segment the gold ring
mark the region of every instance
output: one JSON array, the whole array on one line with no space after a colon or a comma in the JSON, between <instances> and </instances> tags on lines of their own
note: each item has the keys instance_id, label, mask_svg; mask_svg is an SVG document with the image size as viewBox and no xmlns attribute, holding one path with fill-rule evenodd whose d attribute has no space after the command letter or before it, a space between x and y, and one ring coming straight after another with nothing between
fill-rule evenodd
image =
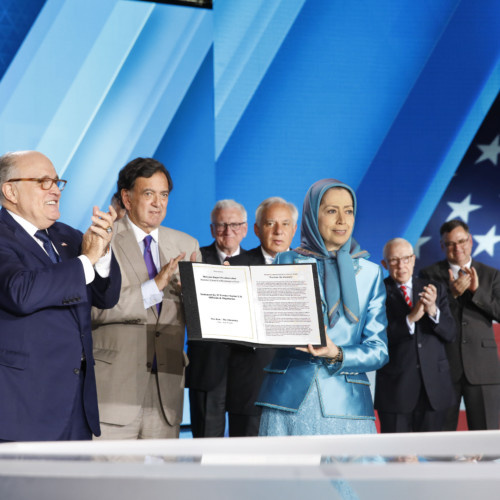
<instances>
[{"instance_id":1,"label":"gold ring","mask_svg":"<svg viewBox=\"0 0 500 500\"><path fill-rule=\"evenodd\" d=\"M112 231L112 227L110 226L109 225L106 229L107 233L111 233Z\"/></svg>"}]
</instances>

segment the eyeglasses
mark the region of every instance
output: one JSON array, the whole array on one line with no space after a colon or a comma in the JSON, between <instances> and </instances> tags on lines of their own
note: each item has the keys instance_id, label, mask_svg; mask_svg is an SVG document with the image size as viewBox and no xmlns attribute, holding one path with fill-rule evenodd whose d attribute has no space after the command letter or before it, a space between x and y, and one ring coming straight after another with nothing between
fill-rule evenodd
<instances>
[{"instance_id":1,"label":"eyeglasses","mask_svg":"<svg viewBox=\"0 0 500 500\"><path fill-rule=\"evenodd\" d=\"M222 234L226 229L230 229L231 231L235 233L239 231L242 225L246 224L246 222L241 222L239 223L212 223L211 226L217 233Z\"/></svg>"},{"instance_id":2,"label":"eyeglasses","mask_svg":"<svg viewBox=\"0 0 500 500\"><path fill-rule=\"evenodd\" d=\"M465 245L469 240L469 238L467 237L456 242L444 241L443 242L443 243L446 248L454 248Z\"/></svg>"},{"instance_id":3,"label":"eyeglasses","mask_svg":"<svg viewBox=\"0 0 500 500\"><path fill-rule=\"evenodd\" d=\"M387 260L389 266L394 267L398 266L401 263L407 265L414 256L414 254L410 255L399 258L394 257Z\"/></svg>"},{"instance_id":4,"label":"eyeglasses","mask_svg":"<svg viewBox=\"0 0 500 500\"><path fill-rule=\"evenodd\" d=\"M43 178L20 178L10 179L6 182L11 182L28 181L37 182L43 190L48 190L52 188L53 184L57 184L56 185L60 191L63 191L67 182L66 180L58 179L54 179L45 177Z\"/></svg>"}]
</instances>

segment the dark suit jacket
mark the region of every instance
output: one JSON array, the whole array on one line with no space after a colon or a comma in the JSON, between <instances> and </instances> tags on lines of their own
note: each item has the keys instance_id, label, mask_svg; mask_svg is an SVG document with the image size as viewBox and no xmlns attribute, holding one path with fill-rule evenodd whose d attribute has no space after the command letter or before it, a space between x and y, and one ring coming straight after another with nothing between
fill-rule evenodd
<instances>
[{"instance_id":1,"label":"dark suit jacket","mask_svg":"<svg viewBox=\"0 0 500 500\"><path fill-rule=\"evenodd\" d=\"M230 347L230 354L228 362L228 383L226 405L228 411L232 413L250 415L259 415L262 410L254 405L259 393L265 375L264 368L271 362L277 349L267 348L254 348L233 343ZM230 265L266 265L260 246L229 259Z\"/></svg>"},{"instance_id":2,"label":"dark suit jacket","mask_svg":"<svg viewBox=\"0 0 500 500\"><path fill-rule=\"evenodd\" d=\"M104 279L97 276L90 285L86 285L82 263L79 259L82 236L80 232L62 223L54 223L49 229L49 234L61 258L61 263L53 264L42 248L3 208L0 212L0 400L0 439L10 441L57 440L68 426L75 397L79 388L79 371L83 352L87 360L83 398L87 420L93 433L100 435L92 346L90 310L92 305L102 308L113 307L118 300L121 281L120 272L116 259L112 258L110 278Z\"/></svg>"},{"instance_id":3,"label":"dark suit jacket","mask_svg":"<svg viewBox=\"0 0 500 500\"><path fill-rule=\"evenodd\" d=\"M464 373L467 381L471 384L500 384L500 364L492 324L493 320L500 321L500 271L472 259L472 266L476 269L479 280L479 288L473 295L469 290L455 300L449 289L449 263L445 260L421 270L420 275L444 283L448 290L448 297L451 311L459 327L459 332L456 341L447 346L447 352L453 381L458 382Z\"/></svg>"},{"instance_id":4,"label":"dark suit jacket","mask_svg":"<svg viewBox=\"0 0 500 500\"><path fill-rule=\"evenodd\" d=\"M227 371L227 362L229 355L229 345L219 342L188 342L187 354L189 359L189 364L186 370L186 387L196 390L205 391L209 391L215 388L221 381ZM210 245L200 248L203 263L220 265L215 242ZM241 253L246 250L240 249Z\"/></svg>"},{"instance_id":5,"label":"dark suit jacket","mask_svg":"<svg viewBox=\"0 0 500 500\"><path fill-rule=\"evenodd\" d=\"M414 410L423 384L433 410L443 410L451 406L453 399L453 390L448 362L444 345L453 341L456 335L456 325L450 311L445 287L433 281L438 291L436 304L440 311L439 324L434 323L426 314L415 324L415 333L410 335L406 320L410 309L397 285L391 277L384 279L387 292L386 307L388 326L387 331L390 362L376 372L375 408L382 412L401 413L408 413ZM413 303L417 301L418 295L431 280L413 278Z\"/></svg>"}]
</instances>

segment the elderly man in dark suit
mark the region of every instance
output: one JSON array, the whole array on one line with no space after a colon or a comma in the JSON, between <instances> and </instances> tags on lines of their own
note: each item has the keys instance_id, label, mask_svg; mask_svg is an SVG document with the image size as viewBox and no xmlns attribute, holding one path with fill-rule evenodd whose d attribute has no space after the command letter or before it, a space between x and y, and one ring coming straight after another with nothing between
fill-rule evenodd
<instances>
[{"instance_id":1,"label":"elderly man in dark suit","mask_svg":"<svg viewBox=\"0 0 500 500\"><path fill-rule=\"evenodd\" d=\"M228 345L216 342L188 342L188 349L189 364L186 370L186 386L189 390L191 426L193 437L223 437L225 432L226 412L227 362L230 350ZM227 199L218 201L211 212L211 233L215 240L211 245L200 248L203 262L209 264L221 264L230 257L245 252L239 245L247 233L247 214L245 208L234 200Z\"/></svg>"},{"instance_id":2,"label":"elderly man in dark suit","mask_svg":"<svg viewBox=\"0 0 500 500\"><path fill-rule=\"evenodd\" d=\"M454 340L456 333L456 327L450 311L445 288L434 282L413 277L415 258L411 244L402 238L395 238L385 244L382 265L391 275L384 280L387 292L386 307L388 326L387 331L389 346L389 363L376 372L375 407L378 411L382 432L411 432L442 431L447 410L453 402L453 390L445 348L445 344Z\"/></svg>"},{"instance_id":3,"label":"elderly man in dark suit","mask_svg":"<svg viewBox=\"0 0 500 500\"><path fill-rule=\"evenodd\" d=\"M264 367L268 365L274 357L275 349L265 348L254 348L237 344L233 344L230 349L228 368L226 406L229 416L229 430L230 436L258 436L261 412L262 408L254 405L264 378ZM271 264L278 253L289 250L297 228L298 211L294 205L279 197L272 197L265 200L258 206L255 216L254 232L259 239L261 244L243 254L229 259L230 265L260 265Z\"/></svg>"},{"instance_id":4,"label":"elderly man in dark suit","mask_svg":"<svg viewBox=\"0 0 500 500\"><path fill-rule=\"evenodd\" d=\"M471 259L472 245L472 237L465 222L455 219L444 223L440 229L441 246L446 255L446 259L424 269L420 273L422 277L439 281L447 288L450 308L459 328L459 333L455 342L446 346L455 392L454 404L448 414L445 430L456 431L462 395L465 403L468 426L470 430L499 429L500 395L500 364L492 324L493 320L500 321L500 271Z\"/></svg>"},{"instance_id":5,"label":"elderly man in dark suit","mask_svg":"<svg viewBox=\"0 0 500 500\"><path fill-rule=\"evenodd\" d=\"M76 440L90 439L93 434L100 435L92 346L90 310L92 305L107 308L114 306L118 300L121 281L118 264L109 250L115 211L111 206L108 214L94 207L91 226L85 234L59 222L59 200L66 181L59 179L53 165L47 157L35 150L6 154L0 157L0 181L2 209L0 213L0 399L0 441Z\"/></svg>"}]
</instances>

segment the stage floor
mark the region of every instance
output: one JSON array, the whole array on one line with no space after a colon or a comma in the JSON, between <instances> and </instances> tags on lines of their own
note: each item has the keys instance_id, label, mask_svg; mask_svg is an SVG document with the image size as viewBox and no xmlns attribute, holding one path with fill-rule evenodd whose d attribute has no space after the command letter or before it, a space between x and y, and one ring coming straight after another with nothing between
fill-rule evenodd
<instances>
[{"instance_id":1,"label":"stage floor","mask_svg":"<svg viewBox=\"0 0 500 500\"><path fill-rule=\"evenodd\" d=\"M194 439L170 440L31 443L0 443L0 500L67 500L117 498L124 500L139 499L158 494L163 498L189 500L193 499L286 500L314 498L383 500L459 499L498 499L500 490L500 431L478 432L266 438Z\"/></svg>"}]
</instances>

